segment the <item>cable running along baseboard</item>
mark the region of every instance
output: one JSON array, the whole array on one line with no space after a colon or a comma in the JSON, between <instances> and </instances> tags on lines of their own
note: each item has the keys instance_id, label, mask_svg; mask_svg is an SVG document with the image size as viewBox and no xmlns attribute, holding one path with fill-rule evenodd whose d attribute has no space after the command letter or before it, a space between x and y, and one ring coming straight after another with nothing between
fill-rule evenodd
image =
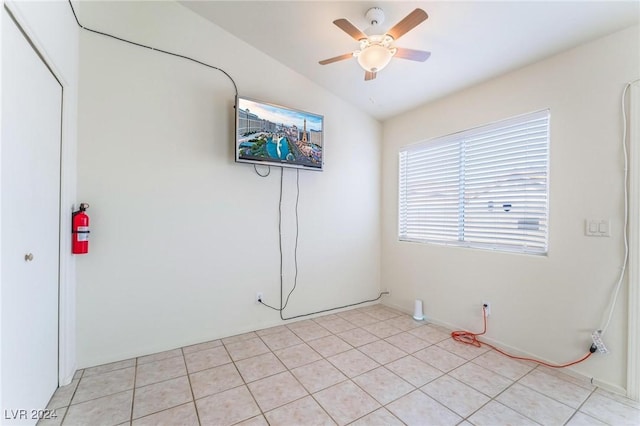
<instances>
[{"instance_id":1,"label":"cable running along baseboard","mask_svg":"<svg viewBox=\"0 0 640 426\"><path fill-rule=\"evenodd\" d=\"M456 341L462 343L474 346L479 348L484 345L510 358L520 360L533 362L552 368L565 368L582 362L589 358L596 350L595 345L592 345L588 353L587 353L582 357L574 361L568 363L557 365L559 364L552 364L532 358L516 356L508 353L491 344L479 340L478 337L485 334L487 330L487 320L486 307L483 307L483 313L484 327L482 333L474 333L467 331L455 331L451 332L451 338Z\"/></svg>"},{"instance_id":2,"label":"cable running along baseboard","mask_svg":"<svg viewBox=\"0 0 640 426\"><path fill-rule=\"evenodd\" d=\"M291 296L297 286L298 274L298 262L297 257L299 230L299 218L298 211L300 190L299 179L299 169L296 169L296 192L295 215L295 224L296 230L295 234L294 255L294 268L295 272L294 279L294 284L283 303L284 288L283 269L282 232L282 204L284 168L281 166L280 187L278 214L279 247L280 259L280 308L272 306L259 299L259 303L271 309L279 312L281 320L290 320L350 307L380 300L384 294L390 294L387 292L380 292L378 297L362 301L331 308L316 311L309 313L297 315L289 317L284 317L283 312L289 302Z\"/></svg>"}]
</instances>

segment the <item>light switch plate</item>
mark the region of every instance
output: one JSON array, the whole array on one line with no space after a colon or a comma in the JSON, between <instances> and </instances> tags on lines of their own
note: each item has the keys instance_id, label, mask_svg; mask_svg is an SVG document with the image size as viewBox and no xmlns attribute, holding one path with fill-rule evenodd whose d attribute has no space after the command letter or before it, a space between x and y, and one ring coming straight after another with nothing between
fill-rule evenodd
<instances>
[{"instance_id":1,"label":"light switch plate","mask_svg":"<svg viewBox=\"0 0 640 426\"><path fill-rule=\"evenodd\" d=\"M610 232L611 227L609 219L585 219L585 236L606 237L610 237L611 233Z\"/></svg>"}]
</instances>

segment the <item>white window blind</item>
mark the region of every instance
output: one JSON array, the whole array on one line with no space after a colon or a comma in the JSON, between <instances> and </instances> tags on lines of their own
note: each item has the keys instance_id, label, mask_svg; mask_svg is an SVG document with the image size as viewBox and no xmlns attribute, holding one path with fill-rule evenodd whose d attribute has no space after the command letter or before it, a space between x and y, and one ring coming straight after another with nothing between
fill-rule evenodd
<instances>
[{"instance_id":1,"label":"white window blind","mask_svg":"<svg viewBox=\"0 0 640 426\"><path fill-rule=\"evenodd\" d=\"M549 147L549 111L545 110L405 147L399 151L399 239L405 241L430 242L499 250L543 254L547 252L548 230L548 169Z\"/></svg>"}]
</instances>

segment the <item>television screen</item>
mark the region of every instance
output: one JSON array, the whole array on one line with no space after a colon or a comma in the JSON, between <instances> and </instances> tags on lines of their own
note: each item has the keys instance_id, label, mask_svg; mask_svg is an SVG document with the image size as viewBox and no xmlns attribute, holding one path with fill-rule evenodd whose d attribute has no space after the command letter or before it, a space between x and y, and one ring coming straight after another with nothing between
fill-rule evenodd
<instances>
[{"instance_id":1,"label":"television screen","mask_svg":"<svg viewBox=\"0 0 640 426\"><path fill-rule=\"evenodd\" d=\"M301 168L321 171L323 167L323 116L267 103L238 96L236 104L236 161L258 164Z\"/></svg>"}]
</instances>

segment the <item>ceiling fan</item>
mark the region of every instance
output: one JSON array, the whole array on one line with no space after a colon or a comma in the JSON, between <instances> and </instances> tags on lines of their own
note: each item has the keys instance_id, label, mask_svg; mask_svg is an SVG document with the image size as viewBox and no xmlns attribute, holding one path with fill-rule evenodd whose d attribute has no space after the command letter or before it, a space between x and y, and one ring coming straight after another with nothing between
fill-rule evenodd
<instances>
[{"instance_id":1,"label":"ceiling fan","mask_svg":"<svg viewBox=\"0 0 640 426\"><path fill-rule=\"evenodd\" d=\"M368 36L346 19L336 19L333 23L360 43L360 49L352 52L320 61L319 64L324 65L355 57L360 65L365 71L365 81L375 79L378 72L388 65L392 57L422 62L426 61L430 56L431 52L398 47L394 47L394 42L428 18L427 14L424 10L417 8L385 33ZM370 22L374 31L379 29L384 20L384 12L380 7L369 8L365 14L366 19Z\"/></svg>"}]
</instances>

